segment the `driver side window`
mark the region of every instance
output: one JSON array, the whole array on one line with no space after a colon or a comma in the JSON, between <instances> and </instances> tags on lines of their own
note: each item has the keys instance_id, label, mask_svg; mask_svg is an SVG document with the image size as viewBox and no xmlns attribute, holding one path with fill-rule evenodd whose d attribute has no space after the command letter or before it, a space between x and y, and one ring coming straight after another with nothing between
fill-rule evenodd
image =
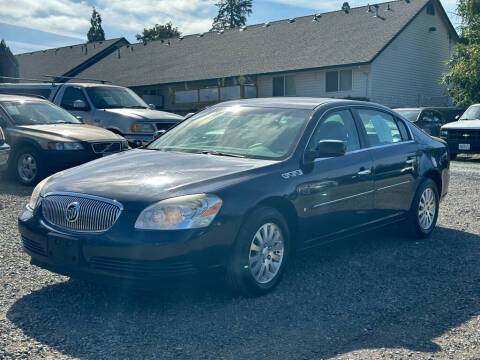
<instances>
[{"instance_id":1,"label":"driver side window","mask_svg":"<svg viewBox=\"0 0 480 360\"><path fill-rule=\"evenodd\" d=\"M309 150L314 150L316 147L319 141L326 140L338 140L342 141L346 144L347 152L360 149L360 144L358 132L353 118L349 110L341 110L343 111L338 111L328 114L317 126L311 140L309 146Z\"/></svg>"},{"instance_id":2,"label":"driver side window","mask_svg":"<svg viewBox=\"0 0 480 360\"><path fill-rule=\"evenodd\" d=\"M67 87L63 95L63 97L61 103L61 107L62 107L67 110L79 110L74 108L74 102L78 100L82 100L88 107L88 103L81 89L70 86L68 87ZM89 106L88 109L86 108L82 110L86 111L90 110Z\"/></svg>"}]
</instances>

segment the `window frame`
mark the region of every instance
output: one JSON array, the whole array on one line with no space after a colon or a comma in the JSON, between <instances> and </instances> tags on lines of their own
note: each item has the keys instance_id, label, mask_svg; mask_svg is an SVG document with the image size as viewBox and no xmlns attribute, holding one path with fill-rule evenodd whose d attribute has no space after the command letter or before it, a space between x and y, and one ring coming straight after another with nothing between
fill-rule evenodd
<instances>
[{"instance_id":1,"label":"window frame","mask_svg":"<svg viewBox=\"0 0 480 360\"><path fill-rule=\"evenodd\" d=\"M328 93L336 93L341 92L352 91L353 89L353 69L341 69L343 70L338 70L326 71L325 74L325 92ZM350 77L351 82L351 87L348 89L342 89L341 86L341 73L343 72L350 72L351 76ZM327 75L330 73L336 73L337 75L337 85L336 90L328 90L328 86Z\"/></svg>"},{"instance_id":2,"label":"window frame","mask_svg":"<svg viewBox=\"0 0 480 360\"><path fill-rule=\"evenodd\" d=\"M362 136L366 144L366 149L378 148L391 146L395 146L401 144L409 143L415 141L411 130L408 124L404 120L400 118L396 115L384 109L373 107L365 106L359 105L361 106L354 106L351 108L354 116L361 128ZM380 112L388 115L392 117L398 128L398 122L401 122L406 127L409 138L408 140L403 140L395 143L379 145L371 145L369 141L366 129L362 121L358 112L360 110L367 110ZM401 133L399 128L400 135L402 138Z\"/></svg>"},{"instance_id":3,"label":"window frame","mask_svg":"<svg viewBox=\"0 0 480 360\"><path fill-rule=\"evenodd\" d=\"M272 96L275 97L281 97L296 96L296 76L294 75L281 75L279 76L273 76L272 79ZM283 94L281 95L275 95L275 88L274 83L275 79L283 79ZM294 94L287 94L287 85L286 87L287 81L287 77L293 79L294 81L294 85L295 89Z\"/></svg>"}]
</instances>

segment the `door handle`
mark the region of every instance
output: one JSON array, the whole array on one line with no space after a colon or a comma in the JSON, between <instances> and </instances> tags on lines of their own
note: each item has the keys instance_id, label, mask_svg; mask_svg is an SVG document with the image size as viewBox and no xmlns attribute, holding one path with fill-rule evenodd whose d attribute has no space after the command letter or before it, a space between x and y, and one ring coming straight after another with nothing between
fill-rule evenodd
<instances>
[{"instance_id":1,"label":"door handle","mask_svg":"<svg viewBox=\"0 0 480 360\"><path fill-rule=\"evenodd\" d=\"M414 158L413 158L406 160L406 162L407 164L412 165L416 163L416 159Z\"/></svg>"},{"instance_id":2,"label":"door handle","mask_svg":"<svg viewBox=\"0 0 480 360\"><path fill-rule=\"evenodd\" d=\"M371 174L371 170L369 169L365 169L367 170L362 170L358 172L357 171L357 175L362 176L369 175Z\"/></svg>"}]
</instances>

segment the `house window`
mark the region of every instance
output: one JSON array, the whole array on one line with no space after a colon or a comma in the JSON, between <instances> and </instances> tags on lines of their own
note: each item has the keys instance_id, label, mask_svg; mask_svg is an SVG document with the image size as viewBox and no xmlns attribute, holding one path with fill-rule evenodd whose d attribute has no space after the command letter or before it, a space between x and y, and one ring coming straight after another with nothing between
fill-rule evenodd
<instances>
[{"instance_id":1,"label":"house window","mask_svg":"<svg viewBox=\"0 0 480 360\"><path fill-rule=\"evenodd\" d=\"M221 100L241 99L240 98L240 86L230 86L226 87L221 87L220 90L220 94Z\"/></svg>"},{"instance_id":2,"label":"house window","mask_svg":"<svg viewBox=\"0 0 480 360\"><path fill-rule=\"evenodd\" d=\"M199 89L200 102L207 102L218 101L219 97L218 92L218 88L216 87L212 88Z\"/></svg>"},{"instance_id":3,"label":"house window","mask_svg":"<svg viewBox=\"0 0 480 360\"><path fill-rule=\"evenodd\" d=\"M257 90L255 86L253 85L244 85L244 98L256 98L257 96Z\"/></svg>"},{"instance_id":4,"label":"house window","mask_svg":"<svg viewBox=\"0 0 480 360\"><path fill-rule=\"evenodd\" d=\"M175 103L181 104L184 103L194 103L198 102L198 90L188 90L186 91L176 91L175 94Z\"/></svg>"},{"instance_id":5,"label":"house window","mask_svg":"<svg viewBox=\"0 0 480 360\"><path fill-rule=\"evenodd\" d=\"M348 91L352 90L352 82L353 74L352 70L342 70L340 71L332 71L326 73L326 92Z\"/></svg>"},{"instance_id":6,"label":"house window","mask_svg":"<svg viewBox=\"0 0 480 360\"><path fill-rule=\"evenodd\" d=\"M296 89L295 76L281 76L277 77L273 77L273 96L295 96L296 94Z\"/></svg>"},{"instance_id":7,"label":"house window","mask_svg":"<svg viewBox=\"0 0 480 360\"><path fill-rule=\"evenodd\" d=\"M435 16L435 8L433 4L433 3L429 2L426 9L426 13L429 15Z\"/></svg>"}]
</instances>

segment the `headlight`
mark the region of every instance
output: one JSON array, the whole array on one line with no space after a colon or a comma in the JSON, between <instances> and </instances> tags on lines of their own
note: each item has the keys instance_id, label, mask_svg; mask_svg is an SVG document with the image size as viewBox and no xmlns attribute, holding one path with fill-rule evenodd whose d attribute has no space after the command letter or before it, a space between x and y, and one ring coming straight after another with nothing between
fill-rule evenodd
<instances>
[{"instance_id":1,"label":"headlight","mask_svg":"<svg viewBox=\"0 0 480 360\"><path fill-rule=\"evenodd\" d=\"M135 123L131 125L131 131L134 132L143 132L150 133L155 132L155 130L154 126L150 123Z\"/></svg>"},{"instance_id":2,"label":"headlight","mask_svg":"<svg viewBox=\"0 0 480 360\"><path fill-rule=\"evenodd\" d=\"M448 131L446 130L442 130L441 129L440 134L446 136L448 135Z\"/></svg>"},{"instance_id":3,"label":"headlight","mask_svg":"<svg viewBox=\"0 0 480 360\"><path fill-rule=\"evenodd\" d=\"M51 150L84 150L84 149L83 145L79 142L49 142L48 145L48 149Z\"/></svg>"},{"instance_id":4,"label":"headlight","mask_svg":"<svg viewBox=\"0 0 480 360\"><path fill-rule=\"evenodd\" d=\"M28 208L33 211L35 208L37 204L40 197L41 191L43 187L47 182L50 178L51 177L48 177L40 182L34 189L31 196L30 201L27 205Z\"/></svg>"},{"instance_id":5,"label":"headlight","mask_svg":"<svg viewBox=\"0 0 480 360\"><path fill-rule=\"evenodd\" d=\"M218 213L222 205L222 201L219 197L209 194L197 194L178 197L164 200L148 207L142 211L135 224L135 228L139 229L162 230L170 230L185 229L202 228L208 226L213 220Z\"/></svg>"}]
</instances>

